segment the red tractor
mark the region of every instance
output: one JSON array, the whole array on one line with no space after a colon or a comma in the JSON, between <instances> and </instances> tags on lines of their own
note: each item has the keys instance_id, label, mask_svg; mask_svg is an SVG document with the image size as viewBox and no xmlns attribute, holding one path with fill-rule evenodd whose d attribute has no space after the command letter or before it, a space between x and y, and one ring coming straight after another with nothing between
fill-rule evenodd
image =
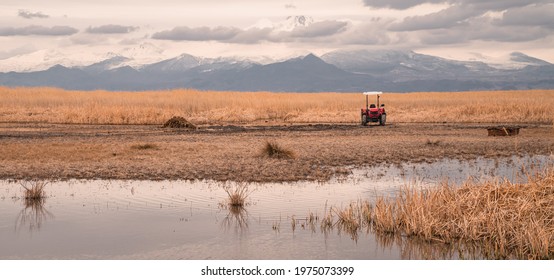
<instances>
[{"instance_id":1,"label":"red tractor","mask_svg":"<svg viewBox=\"0 0 554 280\"><path fill-rule=\"evenodd\" d=\"M384 126L386 122L386 118L385 105L383 104L379 105L379 99L382 92L365 92L363 93L366 97L366 108L361 108L361 125L365 126L370 122L379 123L379 125ZM369 104L369 95L377 95L377 104Z\"/></svg>"}]
</instances>

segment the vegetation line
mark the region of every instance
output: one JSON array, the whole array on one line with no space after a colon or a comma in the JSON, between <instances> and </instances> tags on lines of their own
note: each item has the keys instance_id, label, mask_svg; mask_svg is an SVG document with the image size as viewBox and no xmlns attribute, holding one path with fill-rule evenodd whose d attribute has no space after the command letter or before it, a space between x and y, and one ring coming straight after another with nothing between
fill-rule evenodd
<instances>
[{"instance_id":1,"label":"vegetation line","mask_svg":"<svg viewBox=\"0 0 554 280\"><path fill-rule=\"evenodd\" d=\"M0 122L29 122L79 124L162 124L174 116L181 116L198 125L229 123L277 122L282 123L355 123L359 121L360 108L365 107L365 99L358 93L322 93L314 94L251 92L230 92L202 91L187 89L164 91L124 92L88 91L70 91L53 88L14 88L0 87ZM510 122L515 123L544 123L551 124L554 117L554 90L529 90L521 91L447 92L429 92L398 94L389 93L383 94L381 101L386 104L387 111L391 122L439 123L437 122L490 123Z\"/></svg>"},{"instance_id":2,"label":"vegetation line","mask_svg":"<svg viewBox=\"0 0 554 280\"><path fill-rule=\"evenodd\" d=\"M462 242L471 243L478 246L481 253L485 258L496 259L554 259L554 169L549 169L540 174L530 177L526 184L515 184L506 180L479 184L468 182L461 186L452 186L444 183L436 188L424 190L405 189L398 197L390 199L378 198L372 205L368 201L352 203L343 209L336 209L337 222L329 221L322 222L322 226L337 225L342 230L357 238L358 229L363 225L376 233L418 238L430 242L436 242L448 244Z\"/></svg>"}]
</instances>

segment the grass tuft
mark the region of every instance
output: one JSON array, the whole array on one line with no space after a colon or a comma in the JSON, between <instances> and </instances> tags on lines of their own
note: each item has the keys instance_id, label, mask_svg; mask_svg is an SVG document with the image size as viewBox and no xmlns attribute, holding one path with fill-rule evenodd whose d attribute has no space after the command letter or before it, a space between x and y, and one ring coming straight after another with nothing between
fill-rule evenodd
<instances>
[{"instance_id":1,"label":"grass tuft","mask_svg":"<svg viewBox=\"0 0 554 280\"><path fill-rule=\"evenodd\" d=\"M279 144L275 141L266 141L266 142L260 153L262 157L263 156L271 158L284 159L294 159L296 156L294 152L294 151L284 147L280 144Z\"/></svg>"},{"instance_id":2,"label":"grass tuft","mask_svg":"<svg viewBox=\"0 0 554 280\"><path fill-rule=\"evenodd\" d=\"M223 188L226 193L227 193L228 197L227 201L227 205L231 207L231 208L236 207L242 207L246 206L246 200L251 193L248 188L249 187L245 184L240 184L234 187L228 186L224 186Z\"/></svg>"},{"instance_id":3,"label":"grass tuft","mask_svg":"<svg viewBox=\"0 0 554 280\"><path fill-rule=\"evenodd\" d=\"M24 196L25 200L41 200L45 198L46 198L45 187L49 183L45 181L41 181L37 180L38 181L26 181L20 184L24 189Z\"/></svg>"},{"instance_id":4,"label":"grass tuft","mask_svg":"<svg viewBox=\"0 0 554 280\"><path fill-rule=\"evenodd\" d=\"M155 144L147 143L145 144L136 144L131 146L132 149L141 150L149 150L153 149L154 150L159 149L159 146Z\"/></svg>"},{"instance_id":5,"label":"grass tuft","mask_svg":"<svg viewBox=\"0 0 554 280\"><path fill-rule=\"evenodd\" d=\"M435 140L427 139L425 143L428 146L439 146L439 145L441 142L441 140Z\"/></svg>"}]
</instances>

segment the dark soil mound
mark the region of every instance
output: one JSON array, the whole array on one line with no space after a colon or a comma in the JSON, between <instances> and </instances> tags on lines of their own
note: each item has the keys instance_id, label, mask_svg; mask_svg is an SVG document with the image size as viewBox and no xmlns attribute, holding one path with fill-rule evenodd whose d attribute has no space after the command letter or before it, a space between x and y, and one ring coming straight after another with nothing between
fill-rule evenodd
<instances>
[{"instance_id":1,"label":"dark soil mound","mask_svg":"<svg viewBox=\"0 0 554 280\"><path fill-rule=\"evenodd\" d=\"M196 129L196 126L185 119L186 118L180 117L172 117L172 118L165 122L163 126L165 129L165 127L174 128L181 128Z\"/></svg>"},{"instance_id":2,"label":"dark soil mound","mask_svg":"<svg viewBox=\"0 0 554 280\"><path fill-rule=\"evenodd\" d=\"M519 133L520 127L489 127L487 128L488 132L488 136L511 136L518 135Z\"/></svg>"}]
</instances>

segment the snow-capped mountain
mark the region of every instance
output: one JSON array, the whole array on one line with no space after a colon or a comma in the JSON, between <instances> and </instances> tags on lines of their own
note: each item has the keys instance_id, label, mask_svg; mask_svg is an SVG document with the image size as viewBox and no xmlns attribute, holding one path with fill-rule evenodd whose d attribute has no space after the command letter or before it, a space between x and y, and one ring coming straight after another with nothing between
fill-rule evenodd
<instances>
[{"instance_id":1,"label":"snow-capped mountain","mask_svg":"<svg viewBox=\"0 0 554 280\"><path fill-rule=\"evenodd\" d=\"M443 78L446 76L455 77L459 77L459 75L469 75L474 72L493 71L494 69L484 63L475 61L462 61L450 60L438 57L416 53L412 51L390 50L379 50L375 51L365 50L356 50L342 51L341 50L328 53L322 56L323 60L344 70L356 73L370 74L377 76L391 75L393 74L408 80L419 76L436 75Z\"/></svg>"},{"instance_id":2,"label":"snow-capped mountain","mask_svg":"<svg viewBox=\"0 0 554 280\"><path fill-rule=\"evenodd\" d=\"M353 92L371 88L378 88L384 91L452 91L501 89L554 88L554 64L519 53L512 53L508 61L521 67L503 69L478 61L465 61L451 60L409 51L385 50L376 51L368 50L341 50L328 53L320 58L312 54L264 64L246 58L234 57L205 58L184 54L170 58L161 58L163 51L149 46L140 46L125 52L115 52L104 54L101 60L84 65L79 65L78 60L70 56L61 61L58 53L42 54L43 62L63 62L39 71L0 73L0 86L52 86L70 89L146 90L178 88L194 88L210 90L265 91L298 91L303 92L318 91Z\"/></svg>"},{"instance_id":3,"label":"snow-capped mountain","mask_svg":"<svg viewBox=\"0 0 554 280\"><path fill-rule=\"evenodd\" d=\"M198 66L202 64L202 59L188 54L180 54L182 55L172 58L153 63L149 65L144 66L140 67L148 71L184 71Z\"/></svg>"},{"instance_id":4,"label":"snow-capped mountain","mask_svg":"<svg viewBox=\"0 0 554 280\"><path fill-rule=\"evenodd\" d=\"M75 67L91 72L99 72L108 70L115 69L122 67L127 66L127 64L131 59L126 57L111 53L109 53L107 59L101 61L85 66ZM60 64L58 64L64 66L66 65Z\"/></svg>"},{"instance_id":5,"label":"snow-capped mountain","mask_svg":"<svg viewBox=\"0 0 554 280\"><path fill-rule=\"evenodd\" d=\"M510 54L498 57L492 57L480 55L474 60L479 60L493 67L500 69L521 69L528 66L542 66L549 65L550 63L527 55L520 52L512 52Z\"/></svg>"},{"instance_id":6,"label":"snow-capped mountain","mask_svg":"<svg viewBox=\"0 0 554 280\"><path fill-rule=\"evenodd\" d=\"M163 60L169 58L164 54L164 50L150 43L141 43L140 45L125 48L116 53L118 54L116 55L125 57L130 59L126 62L125 66L129 66L135 68L139 68L145 65L155 63Z\"/></svg>"},{"instance_id":7,"label":"snow-capped mountain","mask_svg":"<svg viewBox=\"0 0 554 280\"><path fill-rule=\"evenodd\" d=\"M98 62L108 58L105 56L84 56L80 53L62 52L56 49L45 49L26 54L19 55L2 60L0 60L0 72L25 72L40 71L48 69L56 65L62 65L68 67L74 67L86 65Z\"/></svg>"},{"instance_id":8,"label":"snow-capped mountain","mask_svg":"<svg viewBox=\"0 0 554 280\"><path fill-rule=\"evenodd\" d=\"M143 43L138 45L130 47L126 47L116 51L100 52L87 52L85 56L82 49L64 49L63 52L58 49L47 49L16 56L6 59L0 61L0 72L29 72L46 70L56 65L60 65L68 68L75 67L83 67L96 64L96 68L100 67L100 63L104 65L105 69L111 69L119 67L128 66L135 68L139 68L145 65L160 61L167 58L162 49L150 43Z\"/></svg>"}]
</instances>

